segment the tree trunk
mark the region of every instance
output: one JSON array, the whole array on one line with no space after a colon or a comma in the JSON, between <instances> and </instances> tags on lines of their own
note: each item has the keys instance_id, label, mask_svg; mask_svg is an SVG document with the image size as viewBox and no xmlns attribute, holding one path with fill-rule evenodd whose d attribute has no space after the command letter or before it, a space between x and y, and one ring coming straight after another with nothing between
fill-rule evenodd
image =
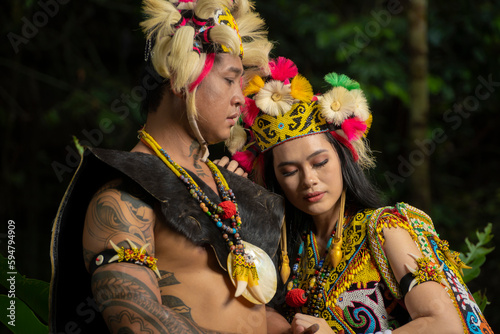
<instances>
[{"instance_id":1,"label":"tree trunk","mask_svg":"<svg viewBox=\"0 0 500 334\"><path fill-rule=\"evenodd\" d=\"M424 210L429 210L431 201L430 176L429 162L430 158L429 153L422 144L426 141L428 130L429 104L429 97L427 81L428 75L428 61L427 24L427 0L413 0L409 2L408 18L409 16L409 36L410 58L409 66L410 74L409 78L410 82L410 106L409 129L410 151L408 159L415 169L410 178L412 198L412 204Z\"/></svg>"}]
</instances>

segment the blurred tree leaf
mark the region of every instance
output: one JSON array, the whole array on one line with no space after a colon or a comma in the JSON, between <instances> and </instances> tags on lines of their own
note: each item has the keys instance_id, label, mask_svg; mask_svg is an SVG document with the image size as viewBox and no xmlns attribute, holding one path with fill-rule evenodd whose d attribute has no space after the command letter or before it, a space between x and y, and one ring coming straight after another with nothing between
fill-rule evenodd
<instances>
[{"instance_id":1,"label":"blurred tree leaf","mask_svg":"<svg viewBox=\"0 0 500 334\"><path fill-rule=\"evenodd\" d=\"M481 311L483 313L487 305L491 304L491 302L489 302L486 295L486 291L483 292L479 290L474 293L473 292L473 297Z\"/></svg>"},{"instance_id":2,"label":"blurred tree leaf","mask_svg":"<svg viewBox=\"0 0 500 334\"><path fill-rule=\"evenodd\" d=\"M10 281L7 281L8 278L13 278L15 289L15 295L18 300L22 301L24 305L32 310L44 323L48 324L48 304L50 287L48 282L42 281L37 279L27 278L19 273L16 268L13 269L8 266L8 260L4 256L0 255L0 282L8 291L10 287ZM18 304L16 300L16 320L20 320L16 324L22 321L26 321L29 319L23 318L17 311ZM9 272L17 272L13 275L9 274ZM21 313L24 315L29 313Z\"/></svg>"},{"instance_id":3,"label":"blurred tree leaf","mask_svg":"<svg viewBox=\"0 0 500 334\"><path fill-rule=\"evenodd\" d=\"M488 223L488 225L484 228L484 232L476 231L476 235L478 240L475 244L466 237L465 241L468 251L464 254L460 254L460 258L464 261L466 265L472 267L472 269L464 269L464 282L466 283L479 276L480 272L480 267L485 263L486 259L486 255L493 251L496 247L486 247L494 237L492 233L492 223Z\"/></svg>"},{"instance_id":4,"label":"blurred tree leaf","mask_svg":"<svg viewBox=\"0 0 500 334\"><path fill-rule=\"evenodd\" d=\"M10 298L6 295L0 295L0 307L3 311L3 315L0 319L5 326L14 334L24 334L28 333L33 334L48 334L48 326L41 323L40 321L33 312L23 301L18 298ZM16 310L10 313L9 307L14 307ZM11 313L13 318L8 318ZM11 304L13 300L15 304Z\"/></svg>"}]
</instances>

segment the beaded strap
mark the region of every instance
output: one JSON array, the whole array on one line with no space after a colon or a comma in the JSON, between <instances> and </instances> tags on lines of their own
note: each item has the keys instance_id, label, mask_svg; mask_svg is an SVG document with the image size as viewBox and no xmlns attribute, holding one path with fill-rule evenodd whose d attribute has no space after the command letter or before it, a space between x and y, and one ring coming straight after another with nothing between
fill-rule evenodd
<instances>
[{"instance_id":1,"label":"beaded strap","mask_svg":"<svg viewBox=\"0 0 500 334\"><path fill-rule=\"evenodd\" d=\"M96 255L93 261L90 262L89 267L89 273L92 275L98 267L115 262L126 262L148 267L155 272L155 274L161 279L161 275L157 267L157 258L148 255L145 249L150 243L145 244L139 249L133 242L128 239L126 239L131 248L119 247L110 240L110 243L113 249L108 249Z\"/></svg>"},{"instance_id":2,"label":"beaded strap","mask_svg":"<svg viewBox=\"0 0 500 334\"><path fill-rule=\"evenodd\" d=\"M418 258L412 254L407 254L414 258L417 265L417 269L413 269L405 263L405 266L410 272L403 277L400 282L400 290L404 298L405 295L415 286L423 283L429 281L434 281L443 285L443 286L450 287L444 275L443 270L444 263L440 266L432 261L431 259L424 257Z\"/></svg>"}]
</instances>

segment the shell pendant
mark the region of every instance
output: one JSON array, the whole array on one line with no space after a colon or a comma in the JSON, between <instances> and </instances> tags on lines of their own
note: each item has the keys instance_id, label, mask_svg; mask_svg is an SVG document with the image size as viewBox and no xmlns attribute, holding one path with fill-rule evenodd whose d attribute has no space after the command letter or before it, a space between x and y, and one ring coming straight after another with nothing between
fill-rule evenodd
<instances>
[{"instance_id":1,"label":"shell pendant","mask_svg":"<svg viewBox=\"0 0 500 334\"><path fill-rule=\"evenodd\" d=\"M235 297L242 296L254 304L265 304L269 302L275 294L277 285L277 275L275 267L270 257L263 250L256 246L247 242L242 241L245 251L243 255L230 252L228 256L227 263L228 273L234 286L236 287Z\"/></svg>"}]
</instances>

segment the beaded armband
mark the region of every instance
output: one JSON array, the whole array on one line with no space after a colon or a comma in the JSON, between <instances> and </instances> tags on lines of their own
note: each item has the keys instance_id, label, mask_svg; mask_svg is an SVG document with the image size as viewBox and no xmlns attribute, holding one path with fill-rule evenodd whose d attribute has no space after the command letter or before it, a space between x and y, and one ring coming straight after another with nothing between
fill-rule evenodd
<instances>
[{"instance_id":1,"label":"beaded armband","mask_svg":"<svg viewBox=\"0 0 500 334\"><path fill-rule=\"evenodd\" d=\"M410 272L403 277L400 282L400 291L404 299L405 295L415 286L422 283L429 281L434 281L440 284L449 288L449 285L443 274L443 269L444 263L440 266L437 264L431 261L431 259L424 257L418 258L414 255L410 253L409 255L414 258L417 265L417 269L413 269L405 263L405 266Z\"/></svg>"},{"instance_id":2,"label":"beaded armband","mask_svg":"<svg viewBox=\"0 0 500 334\"><path fill-rule=\"evenodd\" d=\"M126 239L131 248L119 247L110 240L110 243L114 249L108 249L96 255L94 259L89 266L89 271L91 276L97 268L113 262L127 262L148 267L160 278L161 276L156 264L158 259L148 255L145 249L150 243L144 245L139 249L133 242L128 239Z\"/></svg>"}]
</instances>

